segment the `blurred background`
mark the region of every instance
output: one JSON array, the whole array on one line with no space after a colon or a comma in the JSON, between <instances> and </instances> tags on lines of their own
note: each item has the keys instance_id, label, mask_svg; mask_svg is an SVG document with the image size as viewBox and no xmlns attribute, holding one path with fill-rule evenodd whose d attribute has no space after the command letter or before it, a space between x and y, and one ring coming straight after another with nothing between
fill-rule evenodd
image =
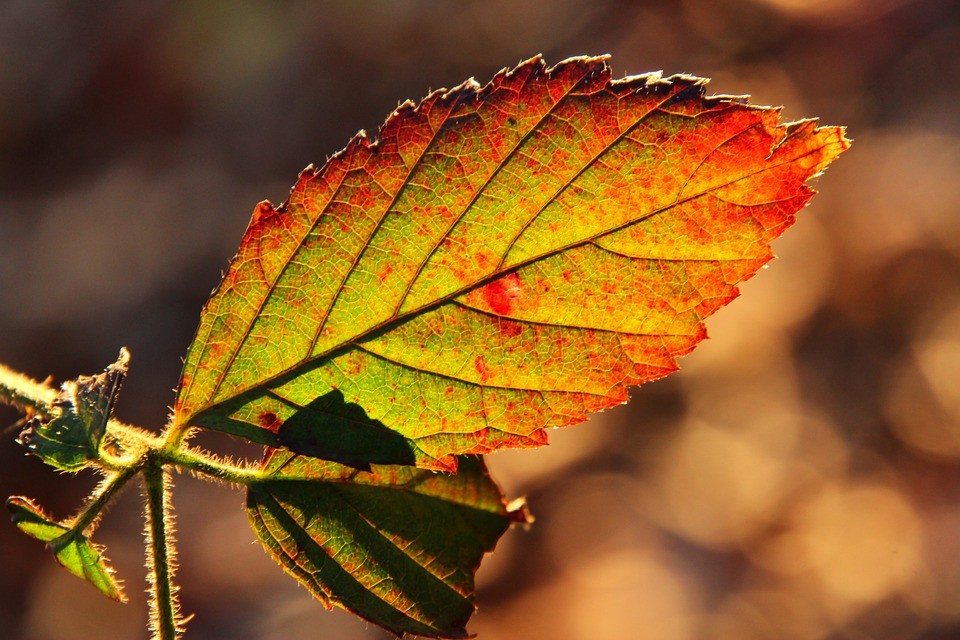
<instances>
[{"instance_id":1,"label":"blurred background","mask_svg":"<svg viewBox=\"0 0 960 640\"><path fill-rule=\"evenodd\" d=\"M779 259L742 288L745 295L710 321L711 339L682 361L682 372L634 391L632 403L553 435L551 448L495 454L489 461L510 496L527 495L537 521L530 531L511 531L478 573L478 612L469 627L483 640L549 639L728 640L852 639L943 640L960 637L960 186L960 4L953 0L560 0L253 2L43 2L3 0L0 17L0 361L39 378L98 373L126 344L134 359L118 408L120 419L154 427L162 425L201 306L225 267L258 200L283 201L299 170L341 148L360 127L373 132L398 102L475 76L479 81L540 51L552 63L570 55L610 53L616 76L659 69L711 77L715 93L752 93L756 103L784 104L787 119L817 115L827 124L846 124L855 144L818 183L821 193L776 248ZM327 612L268 559L245 522L240 491L180 476L175 490L184 610L195 615L189 639L383 639L386 634L344 612ZM132 488L119 499L96 534L125 581L132 603L118 606L60 569L42 548L0 517L0 635L10 640L145 639L141 497ZM96 480L58 475L23 452L7 431L0 442L0 495L27 494L66 518ZM14 423L17 414L0 407L0 425Z\"/></svg>"}]
</instances>

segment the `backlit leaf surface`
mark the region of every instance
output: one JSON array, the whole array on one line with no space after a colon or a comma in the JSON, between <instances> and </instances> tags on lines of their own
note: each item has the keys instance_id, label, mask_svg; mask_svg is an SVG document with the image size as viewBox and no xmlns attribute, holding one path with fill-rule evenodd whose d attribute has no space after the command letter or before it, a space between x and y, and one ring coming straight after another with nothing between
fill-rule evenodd
<instances>
[{"instance_id":1,"label":"backlit leaf surface","mask_svg":"<svg viewBox=\"0 0 960 640\"><path fill-rule=\"evenodd\" d=\"M125 601L121 586L114 577L113 572L102 556L100 548L91 543L85 535L78 533L71 533L68 526L54 521L46 515L33 502L26 498L15 496L7 499L6 503L15 525L22 531L32 537L48 543L58 562L70 572L88 582L109 598L120 601Z\"/></svg>"},{"instance_id":2,"label":"backlit leaf surface","mask_svg":"<svg viewBox=\"0 0 960 640\"><path fill-rule=\"evenodd\" d=\"M84 376L65 382L50 405L50 416L32 418L19 436L20 443L51 466L61 470L75 472L85 467L98 457L100 445L129 364L129 352L122 348L118 360L106 368L103 373L92 376Z\"/></svg>"},{"instance_id":3,"label":"backlit leaf surface","mask_svg":"<svg viewBox=\"0 0 960 640\"><path fill-rule=\"evenodd\" d=\"M702 78L648 75L613 81L604 58L572 58L549 69L536 57L480 86L472 82L399 107L383 125L375 142L360 134L321 168L304 170L285 205L259 204L224 279L204 309L197 335L189 350L175 406L175 422L222 430L269 445L298 446L277 436L284 424L296 419L300 435L314 422L322 429L339 424L350 445L332 459L453 469L458 455L545 444L545 428L579 423L588 414L626 401L628 387L669 374L705 335L704 319L738 295L736 286L772 258L770 242L784 231L814 192L805 184L848 146L841 129L804 121L781 125L777 108L749 106L744 98L706 97ZM366 410L371 422L351 420L354 403ZM389 431L396 440L384 449L372 440ZM332 439L321 448L337 449L341 443Z\"/></svg>"},{"instance_id":4,"label":"backlit leaf surface","mask_svg":"<svg viewBox=\"0 0 960 640\"><path fill-rule=\"evenodd\" d=\"M491 480L481 459L474 457L461 458L457 475L439 473L408 466L375 466L368 472L275 449L265 462L265 468L274 478L248 486L247 511L252 527L270 555L327 606L340 605L399 635L406 632L433 637L466 637L465 625L473 610L474 574L484 553L491 550L512 521L524 521L527 516L521 504L508 509L496 484Z\"/></svg>"}]
</instances>

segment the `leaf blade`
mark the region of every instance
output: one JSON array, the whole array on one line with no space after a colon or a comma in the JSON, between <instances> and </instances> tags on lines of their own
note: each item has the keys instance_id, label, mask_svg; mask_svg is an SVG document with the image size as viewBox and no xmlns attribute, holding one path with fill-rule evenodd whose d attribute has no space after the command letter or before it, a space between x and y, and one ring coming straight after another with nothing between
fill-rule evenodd
<instances>
[{"instance_id":1,"label":"leaf blade","mask_svg":"<svg viewBox=\"0 0 960 640\"><path fill-rule=\"evenodd\" d=\"M271 414L281 423L333 389L408 440L419 466L452 469L456 455L545 443L545 428L575 423L590 413L625 401L627 387L668 374L705 334L703 319L738 295L736 286L772 257L769 246L814 192L805 184L849 145L839 127L818 128L812 120L781 126L777 110L748 106L743 99L705 96L700 78L644 76L613 81L603 58L574 58L549 69L537 58L497 75L485 88L471 83L399 108L386 122L376 143L358 137L319 171L302 173L288 203L277 209L261 203L222 285L205 308L197 338L188 354L174 415L177 422L226 430L272 445L280 444L259 416ZM577 362L540 353L541 369L522 366L530 344L509 334L529 336L541 346L549 330L530 328L546 324L561 314L569 336L552 339L555 344L582 345ZM577 363L608 375L594 380L592 390L561 387L558 379L577 380ZM494 318L503 340L492 340L473 312ZM639 318L644 322L614 326L608 318ZM472 348L471 356L450 353L460 342ZM491 366L498 353L517 358Z\"/></svg>"},{"instance_id":2,"label":"leaf blade","mask_svg":"<svg viewBox=\"0 0 960 640\"><path fill-rule=\"evenodd\" d=\"M106 367L103 373L92 376L81 376L74 380L65 382L49 406L50 416L33 417L19 436L19 442L35 455L54 468L75 473L98 458L100 446L123 380L128 370L130 353L123 347L116 362Z\"/></svg>"},{"instance_id":3,"label":"leaf blade","mask_svg":"<svg viewBox=\"0 0 960 640\"><path fill-rule=\"evenodd\" d=\"M54 552L57 562L71 573L84 580L109 598L121 602L127 601L121 585L114 576L114 572L102 554L102 549L93 543L82 533L70 534L69 527L54 521L29 499L17 495L7 499L6 504L15 525L27 535L47 543Z\"/></svg>"},{"instance_id":4,"label":"leaf blade","mask_svg":"<svg viewBox=\"0 0 960 640\"><path fill-rule=\"evenodd\" d=\"M375 467L367 473L336 464L277 451L266 460L265 469L275 471L275 479L248 487L247 513L254 531L272 557L328 607L337 604L399 635L405 632L432 637L466 637L465 624L472 613L473 575L484 553L489 552L510 524L528 518L523 508L508 509L497 487L478 458L465 458L456 477L407 467Z\"/></svg>"}]
</instances>

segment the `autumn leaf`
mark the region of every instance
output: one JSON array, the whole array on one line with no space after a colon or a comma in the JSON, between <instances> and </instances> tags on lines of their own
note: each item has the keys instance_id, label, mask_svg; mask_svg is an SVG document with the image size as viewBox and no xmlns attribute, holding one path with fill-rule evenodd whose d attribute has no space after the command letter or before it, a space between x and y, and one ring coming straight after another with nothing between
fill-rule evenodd
<instances>
[{"instance_id":1,"label":"autumn leaf","mask_svg":"<svg viewBox=\"0 0 960 640\"><path fill-rule=\"evenodd\" d=\"M405 632L432 637L466 638L465 624L473 612L474 574L485 552L490 551L511 523L528 520L522 503L506 506L499 488L490 478L481 459L474 457L461 458L457 475L442 474L407 466L377 466L367 473L332 462L298 456L289 451L273 450L266 458L263 469L271 478L248 487L247 512L253 529L270 555L329 608L337 604L399 635Z\"/></svg>"},{"instance_id":2,"label":"autumn leaf","mask_svg":"<svg viewBox=\"0 0 960 640\"><path fill-rule=\"evenodd\" d=\"M706 337L703 320L737 296L737 286L772 258L770 243L788 227L814 192L806 183L849 146L840 127L819 127L812 119L781 125L777 108L750 106L743 97L705 96L705 80L688 76L643 75L614 80L604 58L573 58L550 68L538 57L499 73L483 88L472 81L396 108L373 141L361 133L321 168L304 170L285 205L259 204L224 279L203 310L198 332L188 352L175 406L175 425L210 428L356 465L390 463L453 470L458 455L545 444L545 428L580 423L588 414L626 401L628 387L672 373L681 357ZM369 419L357 422L352 404L363 408ZM292 438L282 430L292 421L298 426ZM323 439L309 438L313 424Z\"/></svg>"}]
</instances>

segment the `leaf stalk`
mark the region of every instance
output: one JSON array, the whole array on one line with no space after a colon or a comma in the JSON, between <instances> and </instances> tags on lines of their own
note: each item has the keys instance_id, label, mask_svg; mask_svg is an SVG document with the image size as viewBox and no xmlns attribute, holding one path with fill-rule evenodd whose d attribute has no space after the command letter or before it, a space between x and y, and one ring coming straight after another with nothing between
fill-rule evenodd
<instances>
[{"instance_id":1,"label":"leaf stalk","mask_svg":"<svg viewBox=\"0 0 960 640\"><path fill-rule=\"evenodd\" d=\"M125 486L128 481L142 469L146 462L145 457L107 477L96 489L81 512L75 518L68 531L49 544L56 549L61 540L68 540L79 534L83 534L88 528L95 524L104 509L118 492Z\"/></svg>"}]
</instances>

